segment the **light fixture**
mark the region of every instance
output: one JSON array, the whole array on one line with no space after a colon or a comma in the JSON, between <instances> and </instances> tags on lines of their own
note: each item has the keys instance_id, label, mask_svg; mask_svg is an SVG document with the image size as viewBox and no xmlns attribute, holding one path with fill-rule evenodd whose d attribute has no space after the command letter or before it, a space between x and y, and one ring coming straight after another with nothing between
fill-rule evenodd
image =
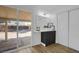
<instances>
[{"instance_id":1,"label":"light fixture","mask_svg":"<svg viewBox=\"0 0 79 59\"><path fill-rule=\"evenodd\" d=\"M53 19L57 16L55 14L49 13L48 12L43 10L39 10L38 12L38 16L44 17L49 19Z\"/></svg>"},{"instance_id":2,"label":"light fixture","mask_svg":"<svg viewBox=\"0 0 79 59\"><path fill-rule=\"evenodd\" d=\"M39 17L40 16L49 18L50 16L51 15L46 12L40 11L38 13Z\"/></svg>"}]
</instances>

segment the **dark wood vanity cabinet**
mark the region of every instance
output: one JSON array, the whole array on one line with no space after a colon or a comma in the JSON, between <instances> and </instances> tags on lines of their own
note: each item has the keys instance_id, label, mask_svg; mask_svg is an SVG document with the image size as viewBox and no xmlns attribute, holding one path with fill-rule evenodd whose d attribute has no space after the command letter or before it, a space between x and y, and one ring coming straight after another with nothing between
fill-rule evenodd
<instances>
[{"instance_id":1,"label":"dark wood vanity cabinet","mask_svg":"<svg viewBox=\"0 0 79 59\"><path fill-rule=\"evenodd\" d=\"M51 44L55 43L56 35L56 31L48 31L46 32L41 32L41 41L44 45L45 43L45 46L47 46Z\"/></svg>"}]
</instances>

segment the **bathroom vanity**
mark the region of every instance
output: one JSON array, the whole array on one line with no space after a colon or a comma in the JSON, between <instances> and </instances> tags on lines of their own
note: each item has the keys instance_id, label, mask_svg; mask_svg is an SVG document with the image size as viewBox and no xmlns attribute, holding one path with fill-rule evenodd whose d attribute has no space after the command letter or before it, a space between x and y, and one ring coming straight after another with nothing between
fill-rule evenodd
<instances>
[{"instance_id":1,"label":"bathroom vanity","mask_svg":"<svg viewBox=\"0 0 79 59\"><path fill-rule=\"evenodd\" d=\"M54 24L50 22L51 23L47 22L49 23L44 24L41 26L37 26L36 28L36 32L40 32L41 34L41 43L43 46L47 46L51 44L54 44L56 39L56 34L55 25Z\"/></svg>"},{"instance_id":2,"label":"bathroom vanity","mask_svg":"<svg viewBox=\"0 0 79 59\"><path fill-rule=\"evenodd\" d=\"M51 44L54 44L56 39L56 31L43 31L45 32L41 32L41 41L42 45L47 46Z\"/></svg>"}]
</instances>

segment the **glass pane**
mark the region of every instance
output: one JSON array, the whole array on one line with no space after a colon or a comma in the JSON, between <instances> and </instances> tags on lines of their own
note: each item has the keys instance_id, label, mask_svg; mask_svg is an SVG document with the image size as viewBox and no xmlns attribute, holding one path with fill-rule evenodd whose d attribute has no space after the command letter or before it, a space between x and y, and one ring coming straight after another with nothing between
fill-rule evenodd
<instances>
[{"instance_id":1,"label":"glass pane","mask_svg":"<svg viewBox=\"0 0 79 59\"><path fill-rule=\"evenodd\" d=\"M10 20L8 21L7 22L8 28L7 37L8 39L7 40L9 45L9 49L10 47L12 49L17 48L17 21L14 21Z\"/></svg>"},{"instance_id":2,"label":"glass pane","mask_svg":"<svg viewBox=\"0 0 79 59\"><path fill-rule=\"evenodd\" d=\"M5 40L5 21L1 20L0 21L0 42Z\"/></svg>"},{"instance_id":3,"label":"glass pane","mask_svg":"<svg viewBox=\"0 0 79 59\"><path fill-rule=\"evenodd\" d=\"M19 21L19 28L18 26L19 30L18 29L19 32L18 36L20 41L20 46L26 46L31 44L31 22L23 21Z\"/></svg>"},{"instance_id":4,"label":"glass pane","mask_svg":"<svg viewBox=\"0 0 79 59\"><path fill-rule=\"evenodd\" d=\"M6 44L5 41L6 43L5 36L5 21L0 19L0 52L2 52L7 49L5 48Z\"/></svg>"}]
</instances>

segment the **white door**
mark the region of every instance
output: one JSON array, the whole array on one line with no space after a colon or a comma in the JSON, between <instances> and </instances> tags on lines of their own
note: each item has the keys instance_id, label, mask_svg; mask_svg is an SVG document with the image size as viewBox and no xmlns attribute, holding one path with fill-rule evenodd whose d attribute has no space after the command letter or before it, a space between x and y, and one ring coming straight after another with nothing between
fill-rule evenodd
<instances>
[{"instance_id":1,"label":"white door","mask_svg":"<svg viewBox=\"0 0 79 59\"><path fill-rule=\"evenodd\" d=\"M58 43L64 45L64 46L68 46L68 12L65 12L59 15L58 16Z\"/></svg>"},{"instance_id":2,"label":"white door","mask_svg":"<svg viewBox=\"0 0 79 59\"><path fill-rule=\"evenodd\" d=\"M69 28L70 26L69 30L70 28L69 33L69 47L73 48L74 49L79 50L79 10L73 10L75 11L71 11L70 14L70 21Z\"/></svg>"}]
</instances>

